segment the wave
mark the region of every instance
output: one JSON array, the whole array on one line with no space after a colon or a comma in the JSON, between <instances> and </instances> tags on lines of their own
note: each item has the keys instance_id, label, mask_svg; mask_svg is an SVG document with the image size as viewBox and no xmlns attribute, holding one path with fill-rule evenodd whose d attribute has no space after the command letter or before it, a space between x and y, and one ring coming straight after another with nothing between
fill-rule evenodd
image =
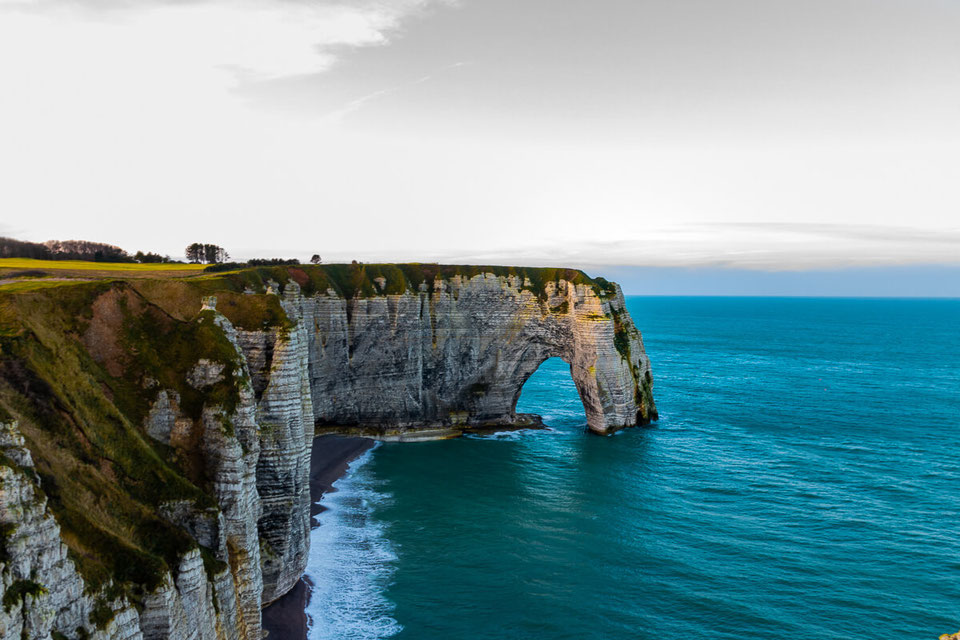
<instances>
[{"instance_id":1,"label":"wave","mask_svg":"<svg viewBox=\"0 0 960 640\"><path fill-rule=\"evenodd\" d=\"M385 533L385 525L373 517L375 507L389 500L392 496L377 489L374 477L367 467L375 447L351 463L348 472L334 484L335 490L324 495L319 503L326 509L318 517L319 525L311 531L310 557L306 574L313 586L307 608L309 640L377 640L394 636L403 628L393 617L394 606L383 594L391 579L397 558Z\"/></svg>"}]
</instances>

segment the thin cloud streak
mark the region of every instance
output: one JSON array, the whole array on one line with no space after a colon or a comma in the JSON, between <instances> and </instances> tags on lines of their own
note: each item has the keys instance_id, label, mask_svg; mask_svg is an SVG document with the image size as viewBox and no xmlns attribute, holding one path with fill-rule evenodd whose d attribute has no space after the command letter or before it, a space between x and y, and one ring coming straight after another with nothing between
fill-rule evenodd
<instances>
[{"instance_id":1,"label":"thin cloud streak","mask_svg":"<svg viewBox=\"0 0 960 640\"><path fill-rule=\"evenodd\" d=\"M326 114L322 116L322 120L330 122L337 122L352 113L360 109L366 104L398 90L398 88L394 88L379 90L354 100L337 110Z\"/></svg>"},{"instance_id":2,"label":"thin cloud streak","mask_svg":"<svg viewBox=\"0 0 960 640\"><path fill-rule=\"evenodd\" d=\"M738 229L749 232L795 234L830 237L842 239L921 243L928 242L936 244L954 244L960 246L960 229L929 230L900 226L892 226L853 224L835 224L792 222L726 222L705 224L702 227L721 230Z\"/></svg>"},{"instance_id":3,"label":"thin cloud streak","mask_svg":"<svg viewBox=\"0 0 960 640\"><path fill-rule=\"evenodd\" d=\"M351 101L342 107L331 112L324 114L320 119L326 122L338 122L347 116L361 109L368 104L387 96L398 93L407 88L433 81L436 76L448 71L465 66L467 63L459 62L454 64L443 67L432 74L424 76L414 81L385 89L378 90Z\"/></svg>"},{"instance_id":4,"label":"thin cloud streak","mask_svg":"<svg viewBox=\"0 0 960 640\"><path fill-rule=\"evenodd\" d=\"M394 260L429 260L438 262L593 267L611 266L732 268L765 271L791 271L862 267L942 264L960 266L960 232L936 233L921 229L862 225L833 225L794 223L707 223L650 230L643 238L567 243L561 245L503 246L485 251L476 250L417 252L396 251L385 255L358 250L329 254L330 261L358 259L369 261ZM705 233L713 238L711 242L703 242Z\"/></svg>"}]
</instances>

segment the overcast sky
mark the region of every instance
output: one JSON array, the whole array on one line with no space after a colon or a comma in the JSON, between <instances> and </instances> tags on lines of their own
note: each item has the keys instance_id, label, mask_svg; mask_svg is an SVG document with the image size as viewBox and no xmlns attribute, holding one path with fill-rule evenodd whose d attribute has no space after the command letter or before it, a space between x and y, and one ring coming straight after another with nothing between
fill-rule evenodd
<instances>
[{"instance_id":1,"label":"overcast sky","mask_svg":"<svg viewBox=\"0 0 960 640\"><path fill-rule=\"evenodd\" d=\"M558 264L601 270L604 265L727 267L770 270L960 263L960 3L948 0L256 0L0 0L0 233L30 240L83 238L179 256L189 241L215 242L240 258L258 255L342 259Z\"/></svg>"}]
</instances>

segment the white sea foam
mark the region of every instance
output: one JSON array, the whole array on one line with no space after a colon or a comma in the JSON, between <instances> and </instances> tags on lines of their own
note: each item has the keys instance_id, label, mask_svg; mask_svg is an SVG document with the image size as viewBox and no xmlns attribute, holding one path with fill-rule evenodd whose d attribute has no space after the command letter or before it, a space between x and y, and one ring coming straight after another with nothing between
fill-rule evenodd
<instances>
[{"instance_id":1,"label":"white sea foam","mask_svg":"<svg viewBox=\"0 0 960 640\"><path fill-rule=\"evenodd\" d=\"M319 526L312 531L310 557L306 573L313 585L307 612L309 619L309 640L377 640L395 635L403 628L393 617L394 605L383 595L393 573L396 556L384 531L384 525L373 518L372 513L375 506L391 498L377 488L373 477L365 467L372 454L372 449L351 464L347 474L335 483L336 491L324 495L320 503L327 509L318 516Z\"/></svg>"},{"instance_id":2,"label":"white sea foam","mask_svg":"<svg viewBox=\"0 0 960 640\"><path fill-rule=\"evenodd\" d=\"M515 441L523 439L525 435L525 432L520 430L512 430L508 431L503 431L481 434L466 434L464 437L468 439L489 439Z\"/></svg>"}]
</instances>

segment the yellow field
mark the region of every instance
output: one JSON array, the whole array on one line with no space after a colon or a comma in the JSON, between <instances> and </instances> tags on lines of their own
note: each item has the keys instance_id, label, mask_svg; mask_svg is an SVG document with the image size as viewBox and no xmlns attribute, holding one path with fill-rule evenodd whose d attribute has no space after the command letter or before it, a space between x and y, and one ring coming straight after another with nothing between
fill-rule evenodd
<instances>
[{"instance_id":1,"label":"yellow field","mask_svg":"<svg viewBox=\"0 0 960 640\"><path fill-rule=\"evenodd\" d=\"M17 258L1 258L0 263L0 269L56 271L145 272L201 272L205 265L192 264L160 263L141 264L135 263L116 263L77 261L60 261Z\"/></svg>"}]
</instances>

